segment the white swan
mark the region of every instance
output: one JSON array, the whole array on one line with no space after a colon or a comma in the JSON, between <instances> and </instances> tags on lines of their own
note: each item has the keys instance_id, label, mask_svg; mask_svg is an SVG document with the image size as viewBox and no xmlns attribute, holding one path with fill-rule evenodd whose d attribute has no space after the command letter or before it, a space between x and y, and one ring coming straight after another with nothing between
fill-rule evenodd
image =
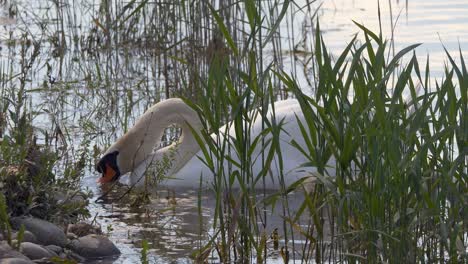
<instances>
[{"instance_id":1,"label":"white swan","mask_svg":"<svg viewBox=\"0 0 468 264\"><path fill-rule=\"evenodd\" d=\"M202 124L196 112L180 99L175 98L166 100L156 104L146 111L129 131L115 142L104 154L96 167L102 175L99 181L103 183L113 181L126 173L130 173L130 183L138 185L143 183L142 176L151 163L161 162L168 155L173 155L173 161L167 169L166 174L174 177L167 180L162 185L169 186L198 187L200 183L200 175L204 184L209 184L213 182L213 174L209 169L200 159L203 155L197 142L191 132L189 125L197 132L202 129ZM275 115L277 122L284 122L280 136L280 147L283 158L283 168L284 182L287 187L302 177L309 176L317 171L315 167L302 168L301 165L308 161L303 154L289 143L294 139L304 147L304 140L298 125L296 116L304 123L304 117L299 104L296 100L283 100L275 103ZM159 145L165 129L172 124L177 124L182 130L182 135L178 142L169 146L154 150L155 146ZM278 159L276 153L264 183L261 179L256 186L271 189L279 189L279 174ZM252 172L256 177L262 169L262 151L259 143L252 154ZM262 123L261 116L252 111L250 116L254 122L251 131L251 141L262 132ZM235 154L229 153L234 160L239 160ZM234 129L230 128L229 135L234 136ZM270 122L272 113L270 108L268 115ZM272 136L267 133L265 141ZM266 150L265 159L269 148ZM224 168L228 167L226 162ZM224 127L219 131L224 131Z\"/></svg>"}]
</instances>

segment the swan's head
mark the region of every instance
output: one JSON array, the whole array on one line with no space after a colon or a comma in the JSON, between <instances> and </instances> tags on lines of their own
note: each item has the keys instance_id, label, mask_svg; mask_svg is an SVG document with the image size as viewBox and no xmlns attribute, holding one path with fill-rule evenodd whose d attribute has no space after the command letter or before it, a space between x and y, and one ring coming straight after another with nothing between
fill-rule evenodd
<instances>
[{"instance_id":1,"label":"swan's head","mask_svg":"<svg viewBox=\"0 0 468 264\"><path fill-rule=\"evenodd\" d=\"M96 170L100 173L102 173L102 177L97 181L101 183L106 183L115 181L120 177L121 173L119 167L117 163L117 157L120 153L118 151L114 151L106 154L102 157L96 165Z\"/></svg>"}]
</instances>

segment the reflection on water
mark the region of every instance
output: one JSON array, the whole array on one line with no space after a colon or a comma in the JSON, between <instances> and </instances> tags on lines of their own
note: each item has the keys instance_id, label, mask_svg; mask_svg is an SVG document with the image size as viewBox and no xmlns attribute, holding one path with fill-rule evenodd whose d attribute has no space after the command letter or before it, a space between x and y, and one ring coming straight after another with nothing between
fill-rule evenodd
<instances>
[{"instance_id":1,"label":"reflection on water","mask_svg":"<svg viewBox=\"0 0 468 264\"><path fill-rule=\"evenodd\" d=\"M166 190L151 194L150 203L141 205L138 201L139 195L123 195L128 188L117 184L102 201L92 204L90 210L95 214L104 231L109 231L111 237L119 246L122 251L122 255L116 263L125 263L134 261L140 258L140 253L133 248L140 247L143 239L148 242L150 249L150 259L162 261L178 259L178 263L192 262L188 257L194 250L203 246L206 239L207 230L212 214L210 208L213 208L212 197L202 196L202 203L207 205L199 209L197 205L198 195L195 190L179 190L173 192ZM97 196L109 190L95 186L94 191ZM93 179L91 179L88 186L92 185Z\"/></svg>"},{"instance_id":2,"label":"reflection on water","mask_svg":"<svg viewBox=\"0 0 468 264\"><path fill-rule=\"evenodd\" d=\"M141 248L142 239L147 241L150 248L150 257L152 261L159 261L179 263L190 263L194 260L188 258L194 251L203 247L209 239L212 232L211 228L213 219L216 198L211 191L203 191L201 195L197 190L183 188L177 189L167 189L163 187L157 190L153 189L148 204L140 205L141 197L135 193L131 195L125 193L129 187L123 185L107 186L101 187L95 184L95 178L89 177L85 179L84 184L92 189L96 197L104 193L108 194L101 201L92 203L90 207L91 214L96 216L97 222L101 225L104 232L108 232L112 240L116 242L123 254L113 263L132 263L140 259L140 252L134 248ZM273 209L271 206L266 208L268 216L265 229L269 238L274 229L279 230L280 246L283 235L282 229L283 225L283 214L281 205L276 205ZM303 200L303 194L291 194L288 200L290 204L290 213L294 214ZM272 239L268 239L270 262L281 262L278 256L279 251L274 249ZM296 236L295 245L301 245L302 237ZM307 220L301 220L297 223L304 223L303 229L307 227ZM198 196L201 196L201 207L198 206ZM258 201L262 200L263 194L258 196Z\"/></svg>"},{"instance_id":3,"label":"reflection on water","mask_svg":"<svg viewBox=\"0 0 468 264\"><path fill-rule=\"evenodd\" d=\"M375 32L379 32L378 5L380 1L381 15L381 26L384 36L388 39L394 37L396 51L415 43L423 43L417 50L418 59L423 63L428 54L430 55L431 69L432 76L441 77L443 73L444 62L448 61L442 44L455 58L459 48L466 53L468 49L468 2L464 0L449 0L445 1L431 0L386 1L366 0L356 1L340 0L321 1L322 7L320 14L321 27L325 32L324 37L327 44L331 50L342 50L352 35L359 31L352 22L353 20L366 26Z\"/></svg>"}]
</instances>

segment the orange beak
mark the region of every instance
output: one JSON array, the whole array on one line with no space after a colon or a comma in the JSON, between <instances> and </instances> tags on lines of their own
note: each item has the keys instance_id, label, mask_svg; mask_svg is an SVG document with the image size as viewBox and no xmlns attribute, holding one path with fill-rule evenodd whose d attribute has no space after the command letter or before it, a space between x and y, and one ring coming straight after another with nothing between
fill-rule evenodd
<instances>
[{"instance_id":1,"label":"orange beak","mask_svg":"<svg viewBox=\"0 0 468 264\"><path fill-rule=\"evenodd\" d=\"M103 173L102 177L97 181L102 184L104 183L107 183L113 181L114 178L117 173L114 169L107 164L106 163L106 168L105 173Z\"/></svg>"}]
</instances>

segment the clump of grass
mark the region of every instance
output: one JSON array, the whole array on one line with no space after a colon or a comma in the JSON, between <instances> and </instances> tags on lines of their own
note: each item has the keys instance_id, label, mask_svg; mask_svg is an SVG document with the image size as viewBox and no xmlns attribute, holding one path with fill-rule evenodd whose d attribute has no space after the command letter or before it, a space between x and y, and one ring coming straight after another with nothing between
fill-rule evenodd
<instances>
[{"instance_id":1,"label":"clump of grass","mask_svg":"<svg viewBox=\"0 0 468 264\"><path fill-rule=\"evenodd\" d=\"M80 191L76 191L79 183L75 180L81 165L79 162L64 172L62 178L56 178L53 172L53 168L58 159L57 154L51 152L49 146L40 146L36 143L36 139L33 135L34 131L30 124L30 120L26 118L21 118L18 127L11 130L7 130L2 140L0 147L0 183L7 207L8 214L12 216L29 215L62 223L68 223L74 219L86 217L89 214L86 208L87 204L87 195Z\"/></svg>"},{"instance_id":2,"label":"clump of grass","mask_svg":"<svg viewBox=\"0 0 468 264\"><path fill-rule=\"evenodd\" d=\"M266 229L269 207L266 191L257 189L266 177L270 177L267 170L273 163L273 158L275 154L281 157L279 146L279 135L282 123L268 122L267 113L268 105L282 95L273 84L277 78L272 69L281 66L272 64L264 70L263 59L254 50L261 47L265 36L268 42L275 33L289 2L285 2L280 17L266 33L261 33L262 27L259 17L259 11L253 1L247 1L250 35L247 42L239 49L221 17L213 7L209 5L214 22L225 41L225 45L229 50L230 57L220 54L212 56L206 78L200 78L199 89L204 94L196 103L186 100L199 114L205 128L199 136L199 143L204 154L203 159L214 175L213 190L216 196L216 203L213 223L214 237L199 252L202 257L212 248L222 262L248 262L253 259L263 263L271 253L271 249L267 248L267 238ZM294 234L290 232L295 224L284 220L281 228L285 243L281 250L285 259L293 258L294 246ZM287 198L288 190L284 183L284 175L280 175L275 181L280 183L280 191L272 200L279 201L282 215L285 219L291 216ZM250 137L255 116L260 116L264 132L254 138ZM252 167L259 150L264 169L258 175L254 175ZM232 65L232 61L245 61L245 70ZM264 201L257 201L258 197L263 197ZM283 166L280 158L278 166Z\"/></svg>"},{"instance_id":3,"label":"clump of grass","mask_svg":"<svg viewBox=\"0 0 468 264\"><path fill-rule=\"evenodd\" d=\"M9 217L8 210L6 203L6 200L3 194L0 194L0 230L1 228L3 238L6 239L9 244L11 244L12 235L11 232L11 226L9 221Z\"/></svg>"},{"instance_id":4,"label":"clump of grass","mask_svg":"<svg viewBox=\"0 0 468 264\"><path fill-rule=\"evenodd\" d=\"M295 144L319 169L318 188L322 188L320 194L305 200L303 206L308 209L295 215L309 214L314 220L309 256L315 255L319 259L333 261L407 263L448 261L454 264L467 258L464 250L467 237L466 214L467 193L466 148L467 74L466 67L460 52L460 64L456 64L448 52L450 64L446 69L446 78L433 87L429 78L429 60L425 66L425 73L421 70L414 52L406 64L401 63L404 55L409 55L417 45L410 46L402 50L389 60L384 59L387 42L363 26L358 24L366 41L360 46L352 39L346 49L335 60L331 57L321 36L317 31L314 57L317 68L317 89L313 96L306 96L295 81L286 74L279 74L285 84L299 100L307 121L302 124L303 135L309 143L306 147ZM328 175L324 166L331 155L336 159L336 175ZM328 238L322 236L328 226L332 228L332 236ZM314 217L320 217L326 221L317 221ZM395 77L396 82L392 82L391 77Z\"/></svg>"},{"instance_id":5,"label":"clump of grass","mask_svg":"<svg viewBox=\"0 0 468 264\"><path fill-rule=\"evenodd\" d=\"M82 159L75 163L70 163L58 177L53 173L56 165L60 159L58 152L54 151L53 141L48 132L34 127L33 120L39 114L33 107L28 92L28 87L32 73L33 66L39 59L41 44L30 39L28 34L22 34L19 47L13 46L8 48L13 55L18 48L18 56L9 61L9 67L0 69L1 96L0 107L2 111L0 118L0 185L6 205L6 211L8 216L30 215L63 224L88 216L87 205L87 195L79 191L79 183L77 179L83 167ZM75 195L84 196L79 201L73 200ZM38 144L38 135L42 135L45 139ZM60 195L64 195L65 199L56 198ZM70 190L74 190L74 194L69 194ZM13 66L14 62L19 64Z\"/></svg>"},{"instance_id":6,"label":"clump of grass","mask_svg":"<svg viewBox=\"0 0 468 264\"><path fill-rule=\"evenodd\" d=\"M312 96L305 95L300 86L289 74L268 69L259 75L257 65L259 58L252 52L247 57L252 60L246 72L238 70L231 73L225 61L215 61L203 86L205 97L196 105L192 105L205 123L205 130L219 133L213 139L208 132L202 132L200 142L203 149L205 162L212 170L215 176L213 187L217 200L213 225L215 236L210 242L222 261L246 261L256 254L258 260L265 261L265 245L258 219L262 207L251 199L257 194L251 183L257 178L266 175L252 175L250 154L256 140L249 138L251 125L248 113L256 107L275 100L269 80L273 76L279 78L290 93L298 99L306 117L300 128L307 145L292 144L301 151L318 170L316 186L310 196L306 196L299 211L291 214L287 202L287 186L283 186L277 195L282 198L284 223L283 228L285 244L282 253L285 258L324 261L411 263L448 261L454 263L466 260L467 205L466 123L468 76L463 58L460 51L460 64L456 64L449 53L445 80L431 84L429 60L422 70L413 50L419 45L412 45L398 52L390 59L386 60L387 41L359 23L365 42L359 45L354 37L342 53L333 58L325 46L318 23L313 61L316 66L316 88ZM218 14L212 9L213 16L233 54L240 54ZM300 246L294 242L294 230L307 238L305 246ZM276 131L281 128L265 122L265 131L273 136L273 146ZM310 219L310 226L305 230L296 225L301 216ZM232 182L240 184L240 196L233 197ZM331 170L326 166L332 158L336 159L336 167ZM224 131L218 130L229 121L232 127L226 126ZM270 151L282 152L276 147L270 147ZM229 135L230 128L236 134ZM234 156L239 158L238 162L233 161Z\"/></svg>"},{"instance_id":7,"label":"clump of grass","mask_svg":"<svg viewBox=\"0 0 468 264\"><path fill-rule=\"evenodd\" d=\"M418 45L413 45L400 51L388 61L384 57L387 42L360 24L366 42L360 46L352 40L336 61L331 58L321 37L317 32L315 53L318 81L316 93L311 97L304 95L295 81L285 74L280 75L284 82L301 103L307 122L303 124L303 135L310 143L306 147L297 145L313 164L317 165L321 174L318 178L325 191L321 196L306 202L311 215L319 214L316 204L327 204L330 217L327 224L336 228L332 243L333 253L323 251L319 255L351 261L386 262L405 262L409 263L446 261L457 262L467 258L462 246L466 241L467 168L466 159L466 129L467 81L468 75L463 59L460 53L461 65L457 65L447 52L451 64L446 68L446 78L432 87L429 77L429 60L426 64L424 76L414 53L406 64L402 64L402 57L412 51ZM331 153L337 160L336 175L328 175L321 165L326 163ZM313 222L319 239L324 223ZM394 75L396 82L390 81ZM350 53L352 59L346 60Z\"/></svg>"}]
</instances>

